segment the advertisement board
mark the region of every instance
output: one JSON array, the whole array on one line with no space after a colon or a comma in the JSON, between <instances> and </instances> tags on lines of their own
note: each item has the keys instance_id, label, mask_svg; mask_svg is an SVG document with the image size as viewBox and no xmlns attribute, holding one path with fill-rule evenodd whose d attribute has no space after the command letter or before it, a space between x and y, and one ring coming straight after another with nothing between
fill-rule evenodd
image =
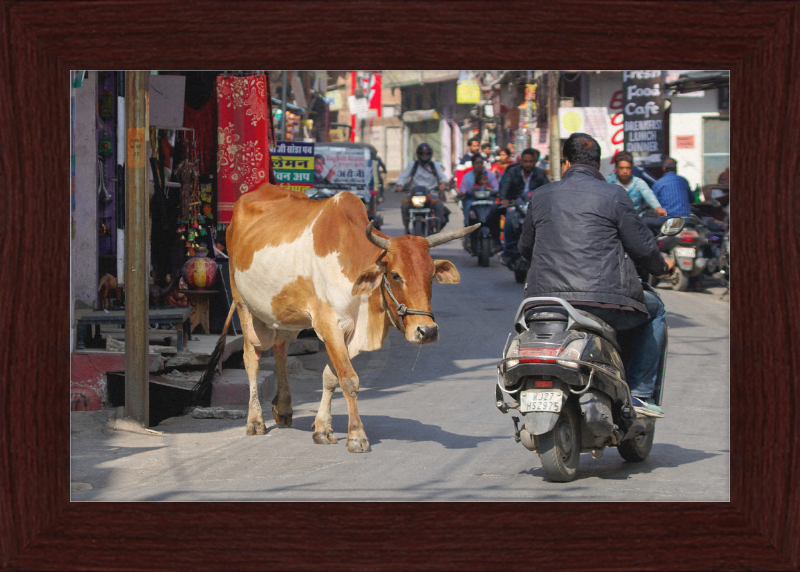
<instances>
[{"instance_id":1,"label":"advertisement board","mask_svg":"<svg viewBox=\"0 0 800 572\"><path fill-rule=\"evenodd\" d=\"M663 86L664 72L660 70L624 70L623 76L624 149L633 155L635 164L641 166L656 166L661 164L666 151L664 136L664 119Z\"/></svg>"},{"instance_id":2,"label":"advertisement board","mask_svg":"<svg viewBox=\"0 0 800 572\"><path fill-rule=\"evenodd\" d=\"M314 143L309 143L289 141L277 141L275 146L269 148L277 185L288 190L299 192L303 192L314 185Z\"/></svg>"},{"instance_id":3,"label":"advertisement board","mask_svg":"<svg viewBox=\"0 0 800 572\"><path fill-rule=\"evenodd\" d=\"M368 191L372 171L372 167L369 148L350 148L330 146L318 146L314 153L314 169L313 176L314 186L353 191Z\"/></svg>"}]
</instances>

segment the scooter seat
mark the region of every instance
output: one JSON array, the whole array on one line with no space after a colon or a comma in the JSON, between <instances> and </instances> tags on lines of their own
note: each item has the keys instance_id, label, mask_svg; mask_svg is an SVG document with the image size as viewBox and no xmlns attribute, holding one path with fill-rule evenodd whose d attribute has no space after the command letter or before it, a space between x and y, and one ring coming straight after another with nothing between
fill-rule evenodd
<instances>
[{"instance_id":1,"label":"scooter seat","mask_svg":"<svg viewBox=\"0 0 800 572\"><path fill-rule=\"evenodd\" d=\"M568 321L568 314L566 309L561 306L535 306L529 309L525 308L525 319L526 323L538 321ZM616 335L616 330L596 316L586 311L575 308L579 314L595 323L597 327L596 331L600 336L608 341L614 346L617 351L621 351Z\"/></svg>"}]
</instances>

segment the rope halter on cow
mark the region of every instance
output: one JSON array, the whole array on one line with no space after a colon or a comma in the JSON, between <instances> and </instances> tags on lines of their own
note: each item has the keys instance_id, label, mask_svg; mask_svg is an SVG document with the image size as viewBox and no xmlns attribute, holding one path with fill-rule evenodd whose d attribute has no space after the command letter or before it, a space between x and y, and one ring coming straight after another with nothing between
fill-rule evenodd
<instances>
[{"instance_id":1,"label":"rope halter on cow","mask_svg":"<svg viewBox=\"0 0 800 572\"><path fill-rule=\"evenodd\" d=\"M391 322L400 332L405 334L405 330L404 319L406 315L426 315L434 319L433 313L428 311L411 309L397 300L391 288L390 283L384 270L382 281L382 301L385 306L386 302L384 293L388 293L389 297L395 305L396 310L399 320L390 312L388 312ZM426 238L429 248L460 238L476 230L480 225L480 223L468 227L454 230L444 233L439 233ZM384 251L378 259L379 261L389 249L390 240L373 234L372 232L373 224L371 220L366 229L366 235L370 242Z\"/></svg>"}]
</instances>

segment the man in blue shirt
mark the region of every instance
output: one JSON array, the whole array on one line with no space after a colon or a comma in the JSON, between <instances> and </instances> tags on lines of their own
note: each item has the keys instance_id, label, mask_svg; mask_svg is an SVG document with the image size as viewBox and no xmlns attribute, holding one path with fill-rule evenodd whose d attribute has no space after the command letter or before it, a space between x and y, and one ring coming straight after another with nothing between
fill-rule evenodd
<instances>
[{"instance_id":1,"label":"man in blue shirt","mask_svg":"<svg viewBox=\"0 0 800 572\"><path fill-rule=\"evenodd\" d=\"M677 174L677 163L673 158L668 158L664 160L662 168L664 174L653 186L652 190L661 205L667 212L667 216L672 217L684 217L691 214L691 192L689 184L687 180Z\"/></svg>"},{"instance_id":2,"label":"man in blue shirt","mask_svg":"<svg viewBox=\"0 0 800 572\"><path fill-rule=\"evenodd\" d=\"M654 210L657 217L667 216L667 211L663 208L651 189L644 180L633 174L633 159L632 154L626 151L622 151L615 156L615 173L605 178L608 183L620 185L624 188L630 197L637 212L648 207Z\"/></svg>"}]
</instances>

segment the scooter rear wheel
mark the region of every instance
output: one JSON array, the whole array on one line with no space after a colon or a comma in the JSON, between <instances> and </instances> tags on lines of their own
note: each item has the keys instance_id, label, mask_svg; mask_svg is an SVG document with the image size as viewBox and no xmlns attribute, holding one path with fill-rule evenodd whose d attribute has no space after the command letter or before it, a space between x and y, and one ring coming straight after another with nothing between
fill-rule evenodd
<instances>
[{"instance_id":1,"label":"scooter rear wheel","mask_svg":"<svg viewBox=\"0 0 800 572\"><path fill-rule=\"evenodd\" d=\"M490 237L481 237L478 247L478 262L481 267L488 267L490 263L491 251L492 244Z\"/></svg>"},{"instance_id":2,"label":"scooter rear wheel","mask_svg":"<svg viewBox=\"0 0 800 572\"><path fill-rule=\"evenodd\" d=\"M650 453L654 440L654 428L650 432L630 438L621 442L618 446L618 450L623 459L630 462L640 462L645 460Z\"/></svg>"},{"instance_id":3,"label":"scooter rear wheel","mask_svg":"<svg viewBox=\"0 0 800 572\"><path fill-rule=\"evenodd\" d=\"M570 482L576 477L580 458L581 445L580 430L580 417L575 408L574 403L568 402L563 409L555 426L550 432L536 437L536 441L545 477L551 482Z\"/></svg>"}]
</instances>

